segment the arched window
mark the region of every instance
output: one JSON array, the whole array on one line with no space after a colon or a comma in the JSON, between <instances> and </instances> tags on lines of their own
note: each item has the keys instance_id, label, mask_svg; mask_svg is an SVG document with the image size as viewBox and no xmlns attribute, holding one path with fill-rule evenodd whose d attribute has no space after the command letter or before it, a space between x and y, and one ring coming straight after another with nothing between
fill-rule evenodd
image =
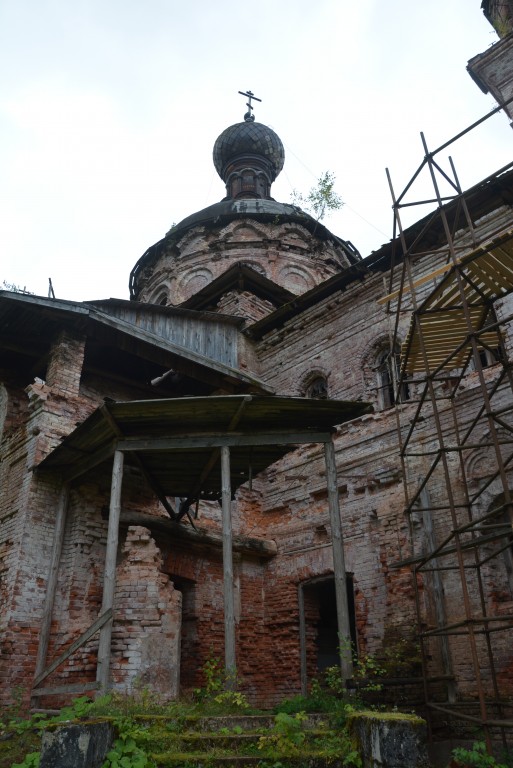
<instances>
[{"instance_id":1,"label":"arched window","mask_svg":"<svg viewBox=\"0 0 513 768\"><path fill-rule=\"evenodd\" d=\"M325 377L321 375L317 375L309 381L305 389L305 397L313 399L328 399L328 392L327 381Z\"/></svg>"},{"instance_id":2,"label":"arched window","mask_svg":"<svg viewBox=\"0 0 513 768\"><path fill-rule=\"evenodd\" d=\"M400 352L397 346L392 353L392 349L388 346L382 348L379 352L376 358L375 365L377 380L377 388L378 404L381 409L387 409L396 404L396 394L400 373ZM402 402L409 399L409 390L407 385L403 384L400 391L398 401Z\"/></svg>"}]
</instances>

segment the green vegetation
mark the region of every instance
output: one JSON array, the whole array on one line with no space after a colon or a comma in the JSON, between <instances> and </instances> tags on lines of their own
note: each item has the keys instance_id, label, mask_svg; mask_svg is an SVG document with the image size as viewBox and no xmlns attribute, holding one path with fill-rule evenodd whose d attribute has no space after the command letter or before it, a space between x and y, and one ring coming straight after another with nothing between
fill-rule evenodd
<instances>
[{"instance_id":1,"label":"green vegetation","mask_svg":"<svg viewBox=\"0 0 513 768\"><path fill-rule=\"evenodd\" d=\"M203 669L205 682L204 687L194 691L191 698L165 703L148 689L136 687L130 694L113 693L93 701L83 697L77 698L72 706L62 709L57 716L34 715L24 718L17 707L3 713L0 728L0 734L7 748L0 755L0 768L36 768L39 763L40 738L44 728L54 728L64 721L109 720L115 727L117 737L102 768L151 768L176 764L200 766L222 756L250 756L262 768L286 768L289 764L309 759L319 760L338 759L344 766L359 766L359 759L345 732L331 727L329 721L335 699L333 692L319 685L314 696L303 700L311 713L318 702L328 716L319 721L304 711L286 713L287 704L274 714L260 715L250 708L243 694L236 690L225 690L227 678L219 661L211 658ZM336 687L335 676L331 672L329 685ZM340 708L338 722L345 718Z\"/></svg>"},{"instance_id":2,"label":"green vegetation","mask_svg":"<svg viewBox=\"0 0 513 768\"><path fill-rule=\"evenodd\" d=\"M129 694L113 693L93 701L81 696L53 717L36 714L25 718L17 707L7 710L0 719L0 737L2 741L0 768L36 768L39 763L40 736L44 728L56 728L64 721L108 721L113 724L117 737L102 768L164 768L168 766L191 768L213 765L217 757L249 758L260 768L281 768L335 764L355 768L361 765L360 757L349 735L347 720L357 711L368 708L357 693L345 690L338 666L328 669L320 680L313 682L309 696L297 696L284 702L272 713L263 714L250 708L244 695L236 689L236 681L228 678L219 659L210 658L203 668L204 686L193 691L191 697L167 703L148 689L136 686ZM379 677L379 666L371 659L365 659L355 667L355 676L363 681L359 691L376 690L373 677ZM476 768L495 765L491 763L479 763Z\"/></svg>"},{"instance_id":3,"label":"green vegetation","mask_svg":"<svg viewBox=\"0 0 513 768\"><path fill-rule=\"evenodd\" d=\"M312 214L317 221L322 221L328 211L339 210L344 204L339 195L334 191L335 179L335 175L329 171L325 171L319 178L315 187L312 187L305 197L295 189L292 193L292 200L293 204L303 208L308 212Z\"/></svg>"},{"instance_id":4,"label":"green vegetation","mask_svg":"<svg viewBox=\"0 0 513 768\"><path fill-rule=\"evenodd\" d=\"M485 743L481 741L475 741L470 749L466 749L461 747L453 749L453 764L456 766L462 766L462 768L510 768L512 762L510 758L507 763L498 763L494 757L488 754Z\"/></svg>"}]
</instances>

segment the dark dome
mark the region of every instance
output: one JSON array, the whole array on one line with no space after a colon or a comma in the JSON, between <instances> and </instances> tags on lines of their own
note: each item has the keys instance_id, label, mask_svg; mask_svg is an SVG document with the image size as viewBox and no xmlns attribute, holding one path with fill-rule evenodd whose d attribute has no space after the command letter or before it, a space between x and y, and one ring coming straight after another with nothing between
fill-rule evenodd
<instances>
[{"instance_id":1,"label":"dark dome","mask_svg":"<svg viewBox=\"0 0 513 768\"><path fill-rule=\"evenodd\" d=\"M213 151L213 157L215 168L225 183L230 172L232 163L246 159L258 159L265 164L271 177L270 182L274 181L282 169L284 164L285 154L283 145L278 135L270 128L262 124L248 120L231 126L224 130L216 140Z\"/></svg>"}]
</instances>

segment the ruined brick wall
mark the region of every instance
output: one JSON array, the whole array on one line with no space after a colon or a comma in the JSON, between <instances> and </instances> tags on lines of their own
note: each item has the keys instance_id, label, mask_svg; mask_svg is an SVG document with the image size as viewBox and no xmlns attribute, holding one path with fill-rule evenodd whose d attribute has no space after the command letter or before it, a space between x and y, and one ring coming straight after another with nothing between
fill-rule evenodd
<instances>
[{"instance_id":1,"label":"ruined brick wall","mask_svg":"<svg viewBox=\"0 0 513 768\"><path fill-rule=\"evenodd\" d=\"M387 316L377 301L385 292L383 275L374 274L297 315L256 344L261 376L274 385L280 394L303 395L313 373L326 377L330 397L373 402L377 412L339 427L335 439L340 499L347 571L354 577L356 620L360 650L384 656L405 641L411 643L415 620L414 587L408 567L399 565L413 553L405 515L395 411L380 403L375 361L378 350L388 342L390 325ZM280 554L271 565L266 583L266 619L270 634L279 626L279 650L273 663L274 698L299 690L297 583L326 574L332 569L327 504L323 489L325 479L321 449L310 445L290 454L270 469L256 485L262 500L260 514L251 513L261 535L277 539ZM500 557L484 568L485 598L494 611L507 611L512 604L511 579ZM459 693L470 696L476 690L467 650L457 638L451 640L451 651L461 683ZM459 406L462 430L482 404L476 374L469 372ZM447 616L455 620L462 615L462 598L457 577L451 572L443 574ZM494 638L494 650L502 680L507 680L513 659L503 637ZM421 452L431 449L436 441L434 420L425 421L411 449ZM478 221L483 237L511 221L508 207ZM435 254L417 261L415 279L445 263L445 253ZM434 615L430 584L421 577L417 585L426 616ZM412 384L409 400L399 407L400 417L405 425L414 415L416 388ZM442 674L439 641L435 639L429 645L432 674ZM454 428L449 403L442 407L442 426L448 436ZM447 534L447 520L441 511L434 522L438 542ZM457 461L453 467L455 493L462 499L463 489ZM437 481L441 499L444 479L433 476L433 504L437 503ZM407 468L413 477L421 475L425 468L415 462ZM421 300L435 285L428 280L419 291ZM400 336L405 337L409 320L406 314L401 319ZM478 602L478 590L469 578L472 601ZM458 247L471 246L467 235L460 234ZM327 542L315 541L315 532L327 531ZM496 369L492 366L484 372L492 385ZM483 457L479 458L484 483L488 475ZM420 529L416 529L413 543L418 553ZM483 449L487 461L494 463L489 449ZM511 400L511 393L504 389L505 405Z\"/></svg>"},{"instance_id":2,"label":"ruined brick wall","mask_svg":"<svg viewBox=\"0 0 513 768\"><path fill-rule=\"evenodd\" d=\"M90 377L85 385L82 379L85 339L64 331L57 336L50 352L45 381L37 380L31 383L20 374L16 380L7 372L3 375L1 409L3 430L0 445L0 631L2 638L0 657L0 697L9 699L17 685L23 688L26 697L32 681L53 541L55 516L61 485L59 479L46 474L34 475L33 469L51 450L98 406L106 395L128 399L134 396L134 390ZM70 500L50 642L49 657L67 647L99 614L105 552L106 522L102 517L102 508L108 503L110 478L97 473L93 485L84 482L71 489ZM78 652L47 684L61 678L69 680L90 680L94 677L96 649L93 642ZM127 472L130 500L127 505L150 512L156 508L154 495L150 494L139 476L131 483Z\"/></svg>"},{"instance_id":3,"label":"ruined brick wall","mask_svg":"<svg viewBox=\"0 0 513 768\"><path fill-rule=\"evenodd\" d=\"M0 674L3 684L0 695L9 696L15 684L26 688L33 672L48 565L52 545L53 513L56 503L55 489L34 479L32 469L58 441L60 437L70 432L80 414L78 387L83 356L84 340L62 334L56 339L48 364L49 384L37 381L32 384L20 381L14 389L7 389L7 402L5 408L4 430L0 447L0 516L1 524L0 561L1 578L0 597L1 631L3 636Z\"/></svg>"},{"instance_id":4,"label":"ruined brick wall","mask_svg":"<svg viewBox=\"0 0 513 768\"><path fill-rule=\"evenodd\" d=\"M147 529L135 526L129 528L121 554L121 563L117 566L114 608L115 623L113 628L111 669L113 685L127 691L137 686L147 687L166 698L174 698L178 695L180 679L180 643L182 602L181 593L173 588L173 584L161 569L162 555Z\"/></svg>"}]
</instances>

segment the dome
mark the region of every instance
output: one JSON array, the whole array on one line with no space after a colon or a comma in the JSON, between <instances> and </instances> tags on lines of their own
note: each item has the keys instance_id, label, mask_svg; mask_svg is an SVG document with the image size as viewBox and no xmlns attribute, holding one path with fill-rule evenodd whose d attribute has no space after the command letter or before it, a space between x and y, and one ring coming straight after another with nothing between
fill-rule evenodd
<instances>
[{"instance_id":1,"label":"dome","mask_svg":"<svg viewBox=\"0 0 513 768\"><path fill-rule=\"evenodd\" d=\"M213 151L213 159L216 170L226 184L230 175L234 170L245 165L265 173L271 184L283 168L285 157L284 148L281 139L272 129L260 123L249 120L229 126L220 134L215 143Z\"/></svg>"}]
</instances>

